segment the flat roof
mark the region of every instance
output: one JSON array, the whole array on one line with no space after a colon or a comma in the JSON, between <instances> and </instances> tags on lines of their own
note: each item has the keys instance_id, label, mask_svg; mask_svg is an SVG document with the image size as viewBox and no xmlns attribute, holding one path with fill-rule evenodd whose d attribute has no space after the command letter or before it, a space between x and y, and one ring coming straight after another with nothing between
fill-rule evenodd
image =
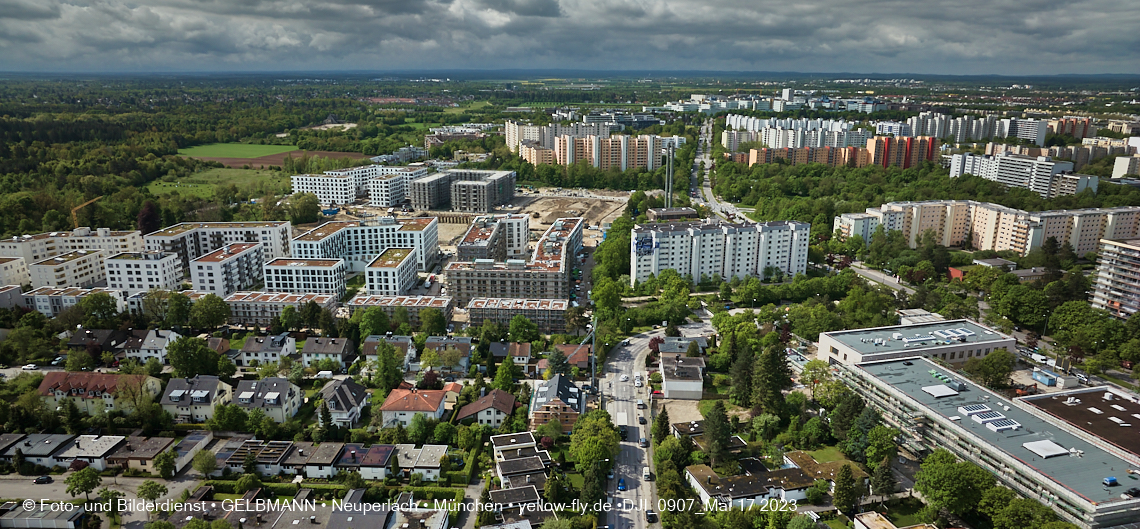
<instances>
[{"instance_id":1,"label":"flat roof","mask_svg":"<svg viewBox=\"0 0 1140 529\"><path fill-rule=\"evenodd\" d=\"M399 219L398 221L401 226L399 231L422 231L428 227L432 222L436 221L436 217L413 217L415 218Z\"/></svg>"},{"instance_id":2,"label":"flat roof","mask_svg":"<svg viewBox=\"0 0 1140 529\"><path fill-rule=\"evenodd\" d=\"M360 222L346 221L335 221L328 222L310 230L294 238L295 241L320 241L344 229L351 227L359 226Z\"/></svg>"},{"instance_id":3,"label":"flat roof","mask_svg":"<svg viewBox=\"0 0 1140 529\"><path fill-rule=\"evenodd\" d=\"M1076 390L1030 396L1019 400L1038 409L1056 419L1114 445L1140 458L1140 405L1134 397L1107 386L1096 388L1081 388ZM1106 395L1111 395L1111 399L1105 399ZM1121 426L1128 423L1132 426Z\"/></svg>"},{"instance_id":4,"label":"flat roof","mask_svg":"<svg viewBox=\"0 0 1140 529\"><path fill-rule=\"evenodd\" d=\"M388 248L369 263L367 268L393 268L411 257L414 251L414 248Z\"/></svg>"},{"instance_id":5,"label":"flat roof","mask_svg":"<svg viewBox=\"0 0 1140 529\"><path fill-rule=\"evenodd\" d=\"M18 260L22 260L22 257L0 257L0 264L4 264L10 262Z\"/></svg>"},{"instance_id":6,"label":"flat roof","mask_svg":"<svg viewBox=\"0 0 1140 529\"><path fill-rule=\"evenodd\" d=\"M838 331L821 333L865 355L910 351L915 351L959 343L976 344L995 342L1012 339L1004 334L968 320L962 319L918 324ZM895 333L901 335L896 338Z\"/></svg>"},{"instance_id":7,"label":"flat roof","mask_svg":"<svg viewBox=\"0 0 1140 529\"><path fill-rule=\"evenodd\" d=\"M238 243L225 246L192 260L191 263L216 262L222 262L236 257L260 245L260 243Z\"/></svg>"},{"instance_id":8,"label":"flat roof","mask_svg":"<svg viewBox=\"0 0 1140 529\"><path fill-rule=\"evenodd\" d=\"M241 221L237 222L190 222L177 224L145 235L148 237L159 237L174 236L197 229L230 229L279 227L289 224L288 221Z\"/></svg>"},{"instance_id":9,"label":"flat roof","mask_svg":"<svg viewBox=\"0 0 1140 529\"><path fill-rule=\"evenodd\" d=\"M561 312L566 310L569 306L569 300L563 299L527 299L505 298L475 298L468 302L468 309L494 309L517 310L545 310Z\"/></svg>"},{"instance_id":10,"label":"flat roof","mask_svg":"<svg viewBox=\"0 0 1140 529\"><path fill-rule=\"evenodd\" d=\"M454 298L448 297L418 296L378 296L362 294L354 297L347 304L348 306L355 307L368 307L372 306L391 307L426 308L445 308L451 306Z\"/></svg>"},{"instance_id":11,"label":"flat roof","mask_svg":"<svg viewBox=\"0 0 1140 529\"><path fill-rule=\"evenodd\" d=\"M161 260L167 257L175 257L178 255L172 252L156 251L141 251L139 252L125 252L117 253L105 259L108 260ZM146 259L150 256L157 256L159 259Z\"/></svg>"},{"instance_id":12,"label":"flat roof","mask_svg":"<svg viewBox=\"0 0 1140 529\"><path fill-rule=\"evenodd\" d=\"M335 296L327 294L320 294L308 293L304 294L286 293L275 293L242 291L236 292L225 298L226 303L261 303L291 305L300 305L310 301L314 301L320 305L326 305L336 300Z\"/></svg>"},{"instance_id":13,"label":"flat roof","mask_svg":"<svg viewBox=\"0 0 1140 529\"><path fill-rule=\"evenodd\" d=\"M52 266L65 263L79 259L93 256L97 256L103 251L99 250L76 250L55 256L46 258L33 263L33 266Z\"/></svg>"},{"instance_id":14,"label":"flat roof","mask_svg":"<svg viewBox=\"0 0 1140 529\"><path fill-rule=\"evenodd\" d=\"M1046 478L1091 502L1103 503L1119 500L1120 489L1102 487L1102 480L1110 476L1122 478L1129 467L1128 462L1046 420L1040 418L1001 396L978 386L930 360L920 357L851 366L851 369L860 370L903 393L918 404L984 441L990 448L1018 461L1042 474ZM1002 415L1004 420L1016 422L1017 428L1000 431L965 415L957 409L972 404L985 404ZM1043 440L1052 441L1067 450L1081 451L1081 457L1057 457L1041 458L1024 444ZM930 371L954 378L961 384L955 395L938 398L926 392L921 388L942 383Z\"/></svg>"},{"instance_id":15,"label":"flat roof","mask_svg":"<svg viewBox=\"0 0 1140 529\"><path fill-rule=\"evenodd\" d=\"M493 236L499 229L501 225L497 220L480 217L477 217L473 222L464 235L458 246L488 246Z\"/></svg>"},{"instance_id":16,"label":"flat roof","mask_svg":"<svg viewBox=\"0 0 1140 529\"><path fill-rule=\"evenodd\" d=\"M265 264L266 267L270 266L293 267L319 267L330 268L335 267L339 264L343 264L343 259L309 259L287 258L277 258Z\"/></svg>"},{"instance_id":17,"label":"flat roof","mask_svg":"<svg viewBox=\"0 0 1140 529\"><path fill-rule=\"evenodd\" d=\"M339 179L343 179L352 178L352 173L348 172L339 172L331 171L327 174L301 174L293 175L293 178L301 177L318 178Z\"/></svg>"}]
</instances>

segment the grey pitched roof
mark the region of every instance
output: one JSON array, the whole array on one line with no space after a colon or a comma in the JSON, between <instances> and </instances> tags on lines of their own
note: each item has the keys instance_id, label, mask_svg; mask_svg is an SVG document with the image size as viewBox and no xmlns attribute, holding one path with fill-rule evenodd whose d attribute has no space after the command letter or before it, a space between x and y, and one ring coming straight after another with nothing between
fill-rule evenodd
<instances>
[{"instance_id":1,"label":"grey pitched roof","mask_svg":"<svg viewBox=\"0 0 1140 529\"><path fill-rule=\"evenodd\" d=\"M584 410L584 399L581 391L568 377L558 374L548 380L537 388L534 395L535 408L540 407L556 399L560 400L580 413Z\"/></svg>"},{"instance_id":2,"label":"grey pitched roof","mask_svg":"<svg viewBox=\"0 0 1140 529\"><path fill-rule=\"evenodd\" d=\"M238 385L234 392L233 403L243 408L269 408L282 407L286 401L300 389L284 378L276 377L271 377L255 381L245 380L239 381ZM275 403L268 402L268 397L276 397ZM249 402L243 402L247 397Z\"/></svg>"},{"instance_id":3,"label":"grey pitched roof","mask_svg":"<svg viewBox=\"0 0 1140 529\"><path fill-rule=\"evenodd\" d=\"M289 336L286 332L276 336L260 337L254 337L246 341L241 350L243 352L280 352L288 341Z\"/></svg>"},{"instance_id":4,"label":"grey pitched roof","mask_svg":"<svg viewBox=\"0 0 1140 529\"><path fill-rule=\"evenodd\" d=\"M168 383L160 401L161 405L185 405L192 402L190 398L205 397L205 403L212 403L214 397L218 392L220 381L219 377L210 375L199 375L192 379L172 378ZM180 400L172 400L172 394L180 395Z\"/></svg>"},{"instance_id":5,"label":"grey pitched roof","mask_svg":"<svg viewBox=\"0 0 1140 529\"><path fill-rule=\"evenodd\" d=\"M25 456L45 457L51 455L60 450L65 449L70 445L75 436L63 434L28 434L25 438L10 447L3 455L7 457L14 457L16 450L21 450Z\"/></svg>"},{"instance_id":6,"label":"grey pitched roof","mask_svg":"<svg viewBox=\"0 0 1140 529\"><path fill-rule=\"evenodd\" d=\"M355 350L353 346L352 341L346 338L311 338L306 340L303 348L302 353L320 354L339 354L343 355L352 353Z\"/></svg>"},{"instance_id":7,"label":"grey pitched roof","mask_svg":"<svg viewBox=\"0 0 1140 529\"><path fill-rule=\"evenodd\" d=\"M505 358L508 354L510 344L505 342L494 342L490 344L490 351L493 356L499 358Z\"/></svg>"},{"instance_id":8,"label":"grey pitched roof","mask_svg":"<svg viewBox=\"0 0 1140 529\"><path fill-rule=\"evenodd\" d=\"M328 383L321 389L320 394L322 400L327 403L330 411L347 411L360 405L367 399L367 390L361 385L349 379L342 380L333 380Z\"/></svg>"}]
</instances>

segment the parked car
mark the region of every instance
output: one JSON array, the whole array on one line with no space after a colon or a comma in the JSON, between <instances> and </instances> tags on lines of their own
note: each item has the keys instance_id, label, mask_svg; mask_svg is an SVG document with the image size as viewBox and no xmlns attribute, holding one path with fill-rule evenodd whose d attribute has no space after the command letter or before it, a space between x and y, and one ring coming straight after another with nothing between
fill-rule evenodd
<instances>
[{"instance_id":1,"label":"parked car","mask_svg":"<svg viewBox=\"0 0 1140 529\"><path fill-rule=\"evenodd\" d=\"M647 421L645 417L643 416L639 416L638 419L639 424L643 424L641 425L647 424Z\"/></svg>"},{"instance_id":2,"label":"parked car","mask_svg":"<svg viewBox=\"0 0 1140 529\"><path fill-rule=\"evenodd\" d=\"M39 476L33 480L33 484L49 484L53 482L53 478L49 476Z\"/></svg>"},{"instance_id":3,"label":"parked car","mask_svg":"<svg viewBox=\"0 0 1140 529\"><path fill-rule=\"evenodd\" d=\"M629 376L626 374L622 374L620 377L620 381L623 382L625 382L629 380Z\"/></svg>"},{"instance_id":4,"label":"parked car","mask_svg":"<svg viewBox=\"0 0 1140 529\"><path fill-rule=\"evenodd\" d=\"M657 521L657 517L656 513L652 510L646 510L645 513L646 521L649 523L653 523Z\"/></svg>"},{"instance_id":5,"label":"parked car","mask_svg":"<svg viewBox=\"0 0 1140 529\"><path fill-rule=\"evenodd\" d=\"M639 439L639 444L642 448L646 448L649 447L649 443L647 439L643 437Z\"/></svg>"},{"instance_id":6,"label":"parked car","mask_svg":"<svg viewBox=\"0 0 1140 529\"><path fill-rule=\"evenodd\" d=\"M619 491L627 491L626 486L624 478L620 478L618 482L617 489Z\"/></svg>"}]
</instances>

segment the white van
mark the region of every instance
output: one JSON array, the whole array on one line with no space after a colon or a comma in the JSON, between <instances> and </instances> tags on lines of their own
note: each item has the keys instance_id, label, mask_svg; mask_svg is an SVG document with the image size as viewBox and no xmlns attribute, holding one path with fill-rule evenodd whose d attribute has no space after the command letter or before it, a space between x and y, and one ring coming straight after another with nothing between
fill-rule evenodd
<instances>
[{"instance_id":1,"label":"white van","mask_svg":"<svg viewBox=\"0 0 1140 529\"><path fill-rule=\"evenodd\" d=\"M637 399L636 404L638 409L644 409L647 407L642 399Z\"/></svg>"},{"instance_id":2,"label":"white van","mask_svg":"<svg viewBox=\"0 0 1140 529\"><path fill-rule=\"evenodd\" d=\"M648 466L644 467L643 466L642 479L646 480L650 480L651 478L650 468Z\"/></svg>"}]
</instances>

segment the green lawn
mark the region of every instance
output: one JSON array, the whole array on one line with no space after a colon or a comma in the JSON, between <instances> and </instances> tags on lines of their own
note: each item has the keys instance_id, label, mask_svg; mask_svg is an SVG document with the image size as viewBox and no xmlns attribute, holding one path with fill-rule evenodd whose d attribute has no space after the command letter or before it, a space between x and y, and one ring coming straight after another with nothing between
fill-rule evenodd
<instances>
[{"instance_id":1,"label":"green lawn","mask_svg":"<svg viewBox=\"0 0 1140 529\"><path fill-rule=\"evenodd\" d=\"M192 157L214 157L237 158L253 158L299 150L295 146L281 145L260 145L237 143L218 143L192 147L178 150L179 154Z\"/></svg>"},{"instance_id":2,"label":"green lawn","mask_svg":"<svg viewBox=\"0 0 1140 529\"><path fill-rule=\"evenodd\" d=\"M840 515L838 518L831 519L824 522L827 526L833 529L848 529L849 525L849 519L845 516Z\"/></svg>"},{"instance_id":3,"label":"green lawn","mask_svg":"<svg viewBox=\"0 0 1140 529\"><path fill-rule=\"evenodd\" d=\"M892 522L898 527L905 527L919 524L918 513L924 506L920 500L912 497L888 504L885 508L874 509L882 513Z\"/></svg>"},{"instance_id":4,"label":"green lawn","mask_svg":"<svg viewBox=\"0 0 1140 529\"><path fill-rule=\"evenodd\" d=\"M203 198L210 198L214 196L215 186L219 184L233 184L242 188L258 183L266 183L271 189L275 189L279 193L287 193L291 185L290 178L274 171L247 169L225 168L214 168L199 172L184 178L169 182L158 180L149 183L147 188L153 195L168 194L176 192L181 195L191 195Z\"/></svg>"},{"instance_id":5,"label":"green lawn","mask_svg":"<svg viewBox=\"0 0 1140 529\"><path fill-rule=\"evenodd\" d=\"M214 493L214 500L218 501L227 500L240 500L244 495L240 494Z\"/></svg>"},{"instance_id":6,"label":"green lawn","mask_svg":"<svg viewBox=\"0 0 1140 529\"><path fill-rule=\"evenodd\" d=\"M574 472L575 473L567 473L566 475L569 480L574 487L579 490L583 487L584 483L584 477L582 474Z\"/></svg>"},{"instance_id":7,"label":"green lawn","mask_svg":"<svg viewBox=\"0 0 1140 529\"><path fill-rule=\"evenodd\" d=\"M702 417L707 416L717 401L717 400L709 399L711 400L701 400L698 405L698 409L702 415ZM732 403L727 400L723 400L727 412L730 416L735 412L740 412L745 409Z\"/></svg>"},{"instance_id":8,"label":"green lawn","mask_svg":"<svg viewBox=\"0 0 1140 529\"><path fill-rule=\"evenodd\" d=\"M467 105L462 105L458 107L450 107L444 110L444 114L460 114L467 110L477 110L491 105L490 101L477 101Z\"/></svg>"},{"instance_id":9,"label":"green lawn","mask_svg":"<svg viewBox=\"0 0 1140 529\"><path fill-rule=\"evenodd\" d=\"M832 446L813 451L806 452L811 455L817 462L822 463L845 460L846 458L842 452L837 447Z\"/></svg>"}]
</instances>

